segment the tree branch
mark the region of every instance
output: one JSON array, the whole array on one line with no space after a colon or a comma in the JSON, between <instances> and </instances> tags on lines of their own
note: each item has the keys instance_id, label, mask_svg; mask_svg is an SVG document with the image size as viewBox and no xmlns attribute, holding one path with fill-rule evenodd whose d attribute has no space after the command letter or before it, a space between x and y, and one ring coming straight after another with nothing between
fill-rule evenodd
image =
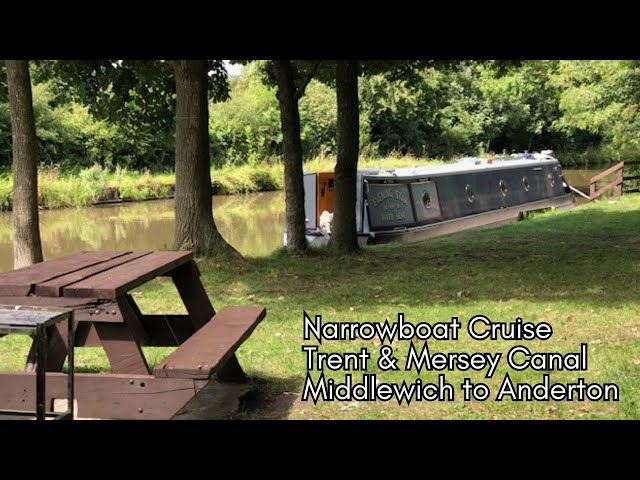
<instances>
[{"instance_id":1,"label":"tree branch","mask_svg":"<svg viewBox=\"0 0 640 480\"><path fill-rule=\"evenodd\" d=\"M315 75L322 61L323 60L318 60L314 65L308 75L304 82L301 86L296 92L296 99L300 99L303 96L308 85Z\"/></svg>"}]
</instances>

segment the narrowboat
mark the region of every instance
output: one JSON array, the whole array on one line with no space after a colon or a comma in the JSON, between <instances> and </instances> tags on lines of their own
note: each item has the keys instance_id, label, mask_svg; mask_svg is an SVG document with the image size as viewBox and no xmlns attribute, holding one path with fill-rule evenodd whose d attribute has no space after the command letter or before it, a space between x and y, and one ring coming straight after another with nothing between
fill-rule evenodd
<instances>
[{"instance_id":1,"label":"narrowboat","mask_svg":"<svg viewBox=\"0 0 640 480\"><path fill-rule=\"evenodd\" d=\"M360 244L384 243L389 241L414 242L433 236L451 233L467 229L500 225L520 219L526 212L550 208L565 208L573 206L575 201L569 186L564 178L561 165L550 150L493 158L465 157L451 164L392 169L361 169L357 174L356 224ZM306 233L309 244L313 246L325 246L330 238L333 208L334 172L304 174Z\"/></svg>"}]
</instances>

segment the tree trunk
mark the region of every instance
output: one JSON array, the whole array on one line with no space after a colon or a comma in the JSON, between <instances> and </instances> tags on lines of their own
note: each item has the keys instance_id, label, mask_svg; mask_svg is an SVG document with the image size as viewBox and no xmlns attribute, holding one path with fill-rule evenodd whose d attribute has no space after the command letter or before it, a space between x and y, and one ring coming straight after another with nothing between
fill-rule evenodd
<instances>
[{"instance_id":1,"label":"tree trunk","mask_svg":"<svg viewBox=\"0 0 640 480\"><path fill-rule=\"evenodd\" d=\"M287 253L300 254L306 250L304 198L302 146L300 131L300 119L297 94L294 78L294 73L290 60L273 60L275 75L278 88L277 97L279 101L283 143L285 182L287 242L286 247Z\"/></svg>"},{"instance_id":2,"label":"tree trunk","mask_svg":"<svg viewBox=\"0 0 640 480\"><path fill-rule=\"evenodd\" d=\"M225 241L217 230L213 216L208 127L208 80L205 60L175 60L174 65L176 87L175 192L175 239L174 250L191 250L198 255L226 255L239 256L238 252Z\"/></svg>"},{"instance_id":3,"label":"tree trunk","mask_svg":"<svg viewBox=\"0 0 640 480\"><path fill-rule=\"evenodd\" d=\"M356 178L359 148L359 110L358 87L358 72L357 61L353 60L337 61L336 72L337 118L337 161L335 172L334 211L329 248L334 253L346 253L358 250L356 223Z\"/></svg>"},{"instance_id":4,"label":"tree trunk","mask_svg":"<svg viewBox=\"0 0 640 480\"><path fill-rule=\"evenodd\" d=\"M13 142L13 208L14 246L14 268L20 268L43 261L42 247L39 226L39 217L37 201L37 181L38 147L32 101L32 95L28 60L6 60L7 80L11 113L12 136Z\"/></svg>"}]
</instances>

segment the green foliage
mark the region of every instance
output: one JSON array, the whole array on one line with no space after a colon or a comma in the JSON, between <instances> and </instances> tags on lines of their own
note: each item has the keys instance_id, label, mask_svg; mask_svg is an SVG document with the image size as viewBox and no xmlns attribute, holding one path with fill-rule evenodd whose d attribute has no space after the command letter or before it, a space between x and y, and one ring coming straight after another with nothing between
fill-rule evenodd
<instances>
[{"instance_id":1,"label":"green foliage","mask_svg":"<svg viewBox=\"0 0 640 480\"><path fill-rule=\"evenodd\" d=\"M553 62L521 62L517 68L506 69L491 62L462 62L445 68L428 67L415 72L410 79L390 80L381 74L362 79L360 89L362 108L369 116L371 140L378 143L382 152L397 150L414 154L448 158L452 156L474 154L491 151L539 149L557 145L551 126L552 120L558 116L557 93L547 83L548 74L553 68Z\"/></svg>"},{"instance_id":2,"label":"green foliage","mask_svg":"<svg viewBox=\"0 0 640 480\"><path fill-rule=\"evenodd\" d=\"M173 147L175 124L175 83L171 61L155 60L87 60L79 61L59 60L35 62L34 82L49 80L57 102L67 103L72 100L82 102L96 118L103 119L119 129L112 145L113 161L107 156L100 164L133 168L166 169L173 165L174 154ZM209 60L209 95L214 102L228 98L228 87L226 71L221 60Z\"/></svg>"},{"instance_id":3,"label":"green foliage","mask_svg":"<svg viewBox=\"0 0 640 480\"><path fill-rule=\"evenodd\" d=\"M37 135L40 141L40 159L43 164L52 166L57 165L65 169L78 168L84 168L94 164L111 165L114 160L113 156L115 152L113 146L119 135L117 127L95 119L90 115L87 108L77 103L73 102L55 105L54 96L47 83L33 85L33 103Z\"/></svg>"},{"instance_id":4,"label":"green foliage","mask_svg":"<svg viewBox=\"0 0 640 480\"><path fill-rule=\"evenodd\" d=\"M282 139L278 106L274 91L261 82L257 63L244 68L244 74L241 78L235 79L232 85L231 98L227 102L210 105L210 119L209 129L212 140L211 145L212 164L216 166L229 165L253 164L277 152Z\"/></svg>"},{"instance_id":5,"label":"green foliage","mask_svg":"<svg viewBox=\"0 0 640 480\"><path fill-rule=\"evenodd\" d=\"M32 85L34 113L36 122L36 133L39 139L41 163L46 166L58 166L67 172L91 167L94 163L106 168L114 168L118 166L133 168L168 169L173 165L173 132L168 133L153 128L152 124L141 121L136 125L126 125L106 120L98 120L89 112L89 108L73 100L60 101L51 82ZM0 169L9 169L12 149L10 111L8 102L0 103Z\"/></svg>"},{"instance_id":6,"label":"green foliage","mask_svg":"<svg viewBox=\"0 0 640 480\"><path fill-rule=\"evenodd\" d=\"M636 61L561 61L557 71L550 80L560 92L559 106L561 114L554 122L554 127L568 137L578 150L587 147L597 147L601 156L613 160L637 158L640 153L640 64Z\"/></svg>"},{"instance_id":7,"label":"green foliage","mask_svg":"<svg viewBox=\"0 0 640 480\"><path fill-rule=\"evenodd\" d=\"M368 61L362 63L360 83L360 143L362 156L387 156L392 153L443 159L467 155L553 148L565 165L593 165L606 161L638 158L640 154L640 61L554 61L484 61L446 62ZM156 61L53 61L32 63L34 107L42 164L67 172L83 170L97 164L106 169L171 171L174 160L174 90L171 63ZM243 76L232 78L229 86L221 65L212 60L211 99L223 100L229 87L230 100L210 105L210 128L212 164L216 167L249 165L254 166L278 164L283 154L279 109L268 61L245 62ZM301 134L305 159L336 154L336 99L331 80L336 62L323 61L316 70L317 61L293 61L298 88L304 84L310 72L316 72L300 100ZM3 63L0 63L0 170L9 170L11 154L11 130ZM222 190L254 188L240 184L221 186Z\"/></svg>"},{"instance_id":8,"label":"green foliage","mask_svg":"<svg viewBox=\"0 0 640 480\"><path fill-rule=\"evenodd\" d=\"M282 148L282 138L279 108L275 89L264 82L264 65L256 62L245 67L241 78L234 80L231 85L231 98L227 102L210 105L210 126L212 163L216 166L249 164L254 165L274 156L281 156ZM335 148L336 126L336 115L335 94L332 89L318 82L312 81L300 101L301 133L305 156L312 156L323 151L331 151Z\"/></svg>"}]
</instances>

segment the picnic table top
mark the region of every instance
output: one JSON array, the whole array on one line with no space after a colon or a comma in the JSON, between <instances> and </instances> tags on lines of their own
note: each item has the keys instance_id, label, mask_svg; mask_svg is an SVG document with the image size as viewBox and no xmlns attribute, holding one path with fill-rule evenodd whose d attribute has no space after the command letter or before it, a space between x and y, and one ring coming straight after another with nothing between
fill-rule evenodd
<instances>
[{"instance_id":1,"label":"picnic table top","mask_svg":"<svg viewBox=\"0 0 640 480\"><path fill-rule=\"evenodd\" d=\"M71 312L70 310L52 309L46 309L34 307L22 307L6 306L0 305L0 333L13 333L14 327L29 328L34 329L38 327L47 327L61 320L67 319Z\"/></svg>"},{"instance_id":2,"label":"picnic table top","mask_svg":"<svg viewBox=\"0 0 640 480\"><path fill-rule=\"evenodd\" d=\"M123 251L119 252L97 251L95 252L84 252L35 264L31 266L3 273L0 273L0 297L26 296L34 294L40 297L65 297L114 299L158 276L163 275L192 260L192 252L163 252L145 251L139 252Z\"/></svg>"}]
</instances>

